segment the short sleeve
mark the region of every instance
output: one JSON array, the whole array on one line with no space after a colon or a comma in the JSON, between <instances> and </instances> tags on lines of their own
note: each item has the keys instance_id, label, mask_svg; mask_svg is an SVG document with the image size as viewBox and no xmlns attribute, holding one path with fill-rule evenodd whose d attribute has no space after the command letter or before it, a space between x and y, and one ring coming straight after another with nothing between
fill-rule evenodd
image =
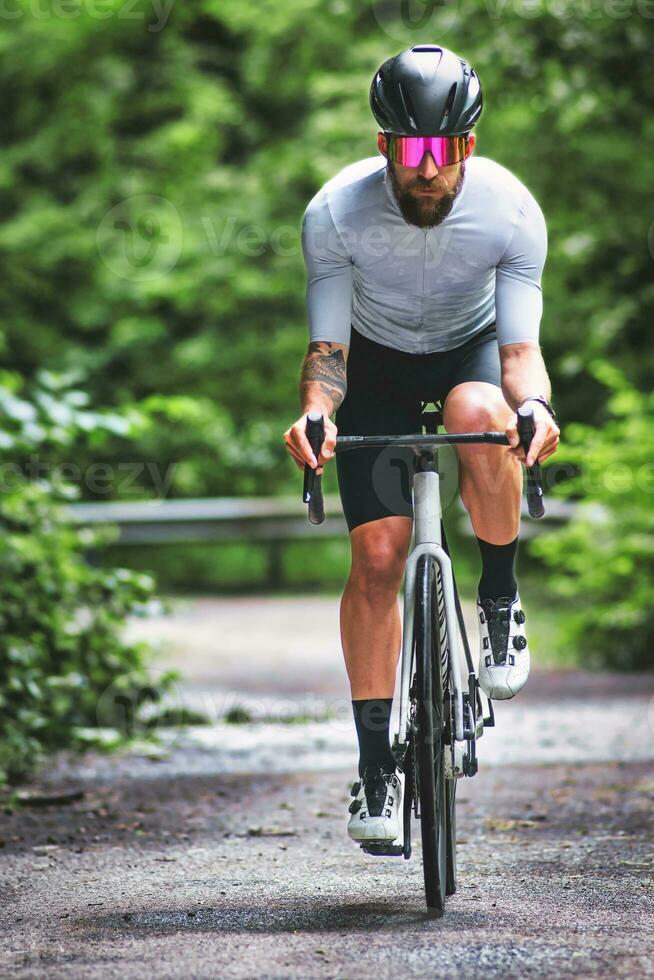
<instances>
[{"instance_id":1,"label":"short sleeve","mask_svg":"<svg viewBox=\"0 0 654 980\"><path fill-rule=\"evenodd\" d=\"M321 192L312 201L305 212L302 227L302 246L307 276L307 303L310 337L311 341L327 341L350 345L353 269L351 258L333 221L325 194Z\"/></svg>"},{"instance_id":2,"label":"short sleeve","mask_svg":"<svg viewBox=\"0 0 654 980\"><path fill-rule=\"evenodd\" d=\"M543 304L542 300L541 279L547 252L547 231L542 211L531 194L526 191L512 235L496 270L496 291L495 295L497 334L499 346L521 342L531 342L538 343Z\"/></svg>"}]
</instances>

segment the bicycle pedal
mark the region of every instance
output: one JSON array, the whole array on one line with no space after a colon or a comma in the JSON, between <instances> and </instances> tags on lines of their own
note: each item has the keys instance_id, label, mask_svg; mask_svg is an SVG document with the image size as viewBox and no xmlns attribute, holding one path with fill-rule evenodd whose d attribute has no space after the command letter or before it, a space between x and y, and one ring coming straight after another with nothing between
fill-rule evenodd
<instances>
[{"instance_id":1,"label":"bicycle pedal","mask_svg":"<svg viewBox=\"0 0 654 980\"><path fill-rule=\"evenodd\" d=\"M404 767L408 745L408 742L400 743L396 734L393 742L391 750L395 759L397 766L404 771Z\"/></svg>"},{"instance_id":2,"label":"bicycle pedal","mask_svg":"<svg viewBox=\"0 0 654 980\"><path fill-rule=\"evenodd\" d=\"M404 851L404 844L399 844L383 842L374 842L361 843L360 846L363 851L374 856L402 856Z\"/></svg>"},{"instance_id":3,"label":"bicycle pedal","mask_svg":"<svg viewBox=\"0 0 654 980\"><path fill-rule=\"evenodd\" d=\"M460 743L454 743L454 758L449 748L445 753L444 759L445 775L445 779L457 779L465 776L464 767L464 760L466 751Z\"/></svg>"}]
</instances>

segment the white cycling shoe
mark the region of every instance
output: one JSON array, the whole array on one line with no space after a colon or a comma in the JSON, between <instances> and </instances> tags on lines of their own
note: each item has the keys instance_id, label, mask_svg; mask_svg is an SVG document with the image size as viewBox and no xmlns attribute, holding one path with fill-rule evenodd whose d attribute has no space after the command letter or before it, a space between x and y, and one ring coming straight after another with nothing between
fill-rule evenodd
<instances>
[{"instance_id":1,"label":"white cycling shoe","mask_svg":"<svg viewBox=\"0 0 654 980\"><path fill-rule=\"evenodd\" d=\"M528 678L530 666L530 656L524 628L525 616L518 593L513 600L506 597L495 600L476 600L480 627L479 686L490 699L499 700L512 698L521 690Z\"/></svg>"},{"instance_id":2,"label":"white cycling shoe","mask_svg":"<svg viewBox=\"0 0 654 980\"><path fill-rule=\"evenodd\" d=\"M348 836L356 842L366 842L391 843L401 837L402 833L404 779L404 773L397 767L394 772L385 771L379 766L366 768L363 776L352 785L351 794L354 798L349 808Z\"/></svg>"}]
</instances>

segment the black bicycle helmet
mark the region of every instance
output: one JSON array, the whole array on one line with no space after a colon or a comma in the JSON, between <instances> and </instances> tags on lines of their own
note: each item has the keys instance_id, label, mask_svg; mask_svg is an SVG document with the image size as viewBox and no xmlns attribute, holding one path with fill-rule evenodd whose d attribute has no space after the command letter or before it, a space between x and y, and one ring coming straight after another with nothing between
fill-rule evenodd
<instances>
[{"instance_id":1,"label":"black bicycle helmet","mask_svg":"<svg viewBox=\"0 0 654 980\"><path fill-rule=\"evenodd\" d=\"M381 129L385 132L408 136L461 135L468 132L479 119L482 109L482 94L479 78L469 63L447 49L434 45L420 45L409 48L383 63L375 75L370 89L370 103L372 111Z\"/></svg>"}]
</instances>

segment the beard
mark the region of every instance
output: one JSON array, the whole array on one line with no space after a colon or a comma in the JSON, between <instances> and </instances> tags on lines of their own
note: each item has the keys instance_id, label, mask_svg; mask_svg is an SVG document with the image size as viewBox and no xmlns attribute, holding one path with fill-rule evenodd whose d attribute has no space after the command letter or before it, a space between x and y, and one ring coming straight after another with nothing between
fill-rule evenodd
<instances>
[{"instance_id":1,"label":"beard","mask_svg":"<svg viewBox=\"0 0 654 980\"><path fill-rule=\"evenodd\" d=\"M430 228L439 225L450 213L463 185L465 170L465 162L461 163L459 174L454 188L449 188L439 176L431 180L426 180L419 176L407 186L400 188L393 163L389 161L387 165L394 194L399 207L404 218L408 223L423 228ZM437 189L442 191L441 196L434 200L426 196L417 196L415 192L423 189Z\"/></svg>"}]
</instances>

